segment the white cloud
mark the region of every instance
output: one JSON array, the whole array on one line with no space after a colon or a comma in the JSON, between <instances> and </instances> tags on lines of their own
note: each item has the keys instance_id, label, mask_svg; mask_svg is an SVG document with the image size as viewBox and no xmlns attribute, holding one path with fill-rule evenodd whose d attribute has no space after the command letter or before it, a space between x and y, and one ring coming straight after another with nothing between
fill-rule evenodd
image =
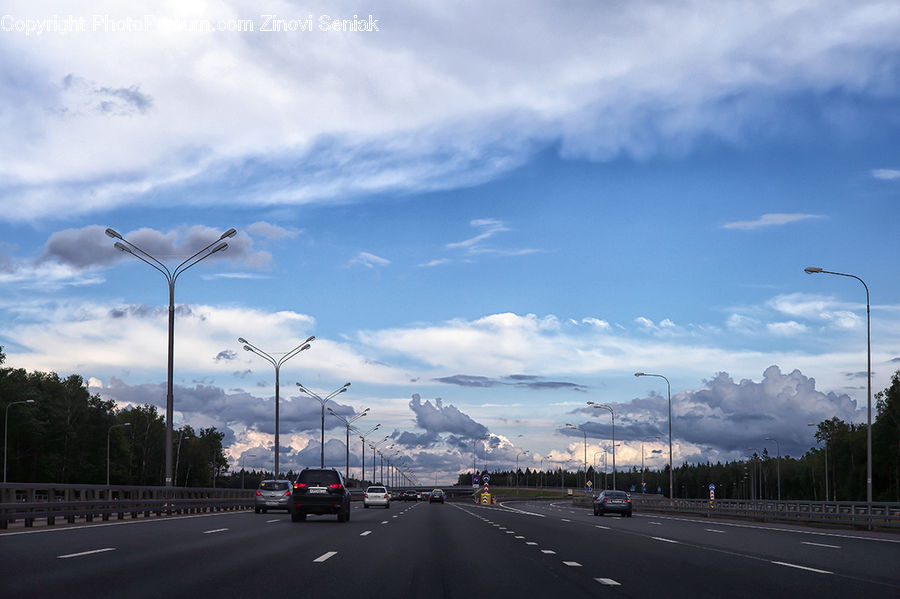
<instances>
[{"instance_id":1,"label":"white cloud","mask_svg":"<svg viewBox=\"0 0 900 599\"><path fill-rule=\"evenodd\" d=\"M809 90L861 93L884 88L893 71L882 68L884 57L897 49L899 12L876 2L844 3L823 9L816 3L756 2L750 11L743 3L655 2L602 4L560 9L539 4L518 8L516 27L496 27L508 20L510 4L472 5L449 14L442 5L407 2L379 9L382 31L369 34L203 33L157 29L137 35L43 35L38 42L14 31L0 37L3 55L19 57L5 64L10 88L0 98L6 142L0 148L0 177L6 182L4 219L25 221L113 208L132 202L178 205L187 186L200 204L268 205L346 200L363 193L448 188L480 182L519 165L540 148L556 143L564 156L603 160L624 154L640 157L683 151L703 137L736 144L762 124L773 131L792 117L770 114L770 101ZM235 19L260 13L257 4L244 0L215 4L144 3L140 11L158 19ZM227 175L237 192L223 197L206 190ZM293 16L295 5L277 0L266 5L267 12ZM22 17L41 17L42 9L24 3L11 11ZM329 12L353 14L354 4L329 3ZM84 139L92 139L92 152L82 152ZM567 35L546 35L548 26Z\"/></svg>"},{"instance_id":2,"label":"white cloud","mask_svg":"<svg viewBox=\"0 0 900 599\"><path fill-rule=\"evenodd\" d=\"M793 214L772 213L768 214L763 214L759 219L750 221L738 221L726 223L722 227L728 229L753 230L766 227L781 226L803 220L825 218L821 215L805 214Z\"/></svg>"},{"instance_id":3,"label":"white cloud","mask_svg":"<svg viewBox=\"0 0 900 599\"><path fill-rule=\"evenodd\" d=\"M884 180L896 180L900 179L900 170L894 169L874 169L870 171L872 176L877 179Z\"/></svg>"},{"instance_id":4,"label":"white cloud","mask_svg":"<svg viewBox=\"0 0 900 599\"><path fill-rule=\"evenodd\" d=\"M369 268L384 267L390 264L390 260L378 256L367 252L360 252L355 258L350 261L348 265L352 265L357 264Z\"/></svg>"},{"instance_id":5,"label":"white cloud","mask_svg":"<svg viewBox=\"0 0 900 599\"><path fill-rule=\"evenodd\" d=\"M786 322L782 322L770 323L766 325L768 332L773 335L777 336L786 337L798 335L806 332L808 328L804 325L795 321L788 321Z\"/></svg>"}]
</instances>

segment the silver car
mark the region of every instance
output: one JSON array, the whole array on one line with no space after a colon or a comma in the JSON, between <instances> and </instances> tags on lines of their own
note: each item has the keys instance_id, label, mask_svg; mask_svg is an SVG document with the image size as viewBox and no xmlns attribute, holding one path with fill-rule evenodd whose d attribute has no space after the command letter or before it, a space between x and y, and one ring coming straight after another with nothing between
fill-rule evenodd
<instances>
[{"instance_id":1,"label":"silver car","mask_svg":"<svg viewBox=\"0 0 900 599\"><path fill-rule=\"evenodd\" d=\"M256 501L255 510L257 514L261 512L265 513L269 510L290 510L290 506L292 487L291 481L287 480L263 480L260 484L255 497Z\"/></svg>"},{"instance_id":2,"label":"silver car","mask_svg":"<svg viewBox=\"0 0 900 599\"><path fill-rule=\"evenodd\" d=\"M365 491L363 500L364 508L368 508L371 506L382 506L389 509L391 499L390 494L386 488L382 486L370 486Z\"/></svg>"}]
</instances>

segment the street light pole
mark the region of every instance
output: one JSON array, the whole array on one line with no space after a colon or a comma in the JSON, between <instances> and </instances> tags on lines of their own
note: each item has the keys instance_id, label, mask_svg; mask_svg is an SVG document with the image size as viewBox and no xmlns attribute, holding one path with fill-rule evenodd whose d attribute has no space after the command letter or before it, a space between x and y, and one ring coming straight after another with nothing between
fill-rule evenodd
<instances>
[{"instance_id":1,"label":"street light pole","mask_svg":"<svg viewBox=\"0 0 900 599\"><path fill-rule=\"evenodd\" d=\"M128 422L130 423L115 424L109 427L107 437L107 442L106 446L107 452L107 467L106 486L109 487L110 485L110 434L112 429L118 427L123 427L132 426L132 423Z\"/></svg>"},{"instance_id":2,"label":"street light pole","mask_svg":"<svg viewBox=\"0 0 900 599\"><path fill-rule=\"evenodd\" d=\"M776 469L777 473L778 501L781 501L781 492L780 469L780 445L777 439L770 437L766 437L765 440L771 440L776 443L777 451L777 456Z\"/></svg>"},{"instance_id":3,"label":"street light pole","mask_svg":"<svg viewBox=\"0 0 900 599\"><path fill-rule=\"evenodd\" d=\"M361 440L361 481L365 483L365 440L367 436L376 430L380 428L380 423L379 423L365 433L361 433L358 429L353 429L358 433ZM374 466L373 468L373 484L374 482Z\"/></svg>"},{"instance_id":4,"label":"street light pole","mask_svg":"<svg viewBox=\"0 0 900 599\"><path fill-rule=\"evenodd\" d=\"M104 232L108 237L119 240L114 243L115 248L131 255L147 264L165 276L168 284L169 297L168 320L166 421L165 458L165 486L170 488L173 484L172 469L172 445L174 402L173 392L174 370L174 326L175 318L174 289L176 280L180 274L201 261L218 252L227 249L228 244L222 240L235 236L236 232L235 228L230 228L217 239L182 262L172 270L155 257L126 239L113 229L107 228Z\"/></svg>"},{"instance_id":5,"label":"street light pole","mask_svg":"<svg viewBox=\"0 0 900 599\"><path fill-rule=\"evenodd\" d=\"M672 444L672 415L671 392L671 386L669 380L664 376L660 374L655 374L640 372L635 373L635 377L649 376L661 378L665 380L667 384L668 410L668 431L669 453L669 466L670 470L669 481L669 500L674 499L674 486L673 469L674 471Z\"/></svg>"},{"instance_id":6,"label":"street light pole","mask_svg":"<svg viewBox=\"0 0 900 599\"><path fill-rule=\"evenodd\" d=\"M301 344L289 351L282 354L282 357L277 360L270 355L241 337L237 340L243 344L243 349L259 356L265 359L273 365L275 370L275 440L274 478L280 478L279 471L280 438L279 435L279 415L280 373L280 367L288 360L305 350L309 349L311 343L316 337L310 336Z\"/></svg>"},{"instance_id":7,"label":"street light pole","mask_svg":"<svg viewBox=\"0 0 900 599\"><path fill-rule=\"evenodd\" d=\"M375 456L376 452L376 448L381 444L388 440L391 436L387 435L380 441L369 446L372 450L373 466L372 472L373 476L373 483L375 483L376 465L376 460ZM383 468L382 471L382 475L380 481L382 485L384 484L383 477Z\"/></svg>"},{"instance_id":8,"label":"street light pole","mask_svg":"<svg viewBox=\"0 0 900 599\"><path fill-rule=\"evenodd\" d=\"M870 312L870 298L868 286L861 278L855 275L824 270L819 267L808 267L804 269L807 274L816 274L821 273L847 277L856 279L864 286L866 293L867 327L867 464L866 475L867 479L866 484L867 500L870 514L873 493L872 484L873 484L872 449L872 398L871 381L872 377L871 358L871 335Z\"/></svg>"},{"instance_id":9,"label":"street light pole","mask_svg":"<svg viewBox=\"0 0 900 599\"><path fill-rule=\"evenodd\" d=\"M351 384L350 382L345 383L344 385L323 398L302 385L299 381L296 384L300 391L317 400L321 405L321 437L320 460L320 468L324 468L324 433L325 411L325 404L331 399L337 395L346 391Z\"/></svg>"},{"instance_id":10,"label":"street light pole","mask_svg":"<svg viewBox=\"0 0 900 599\"><path fill-rule=\"evenodd\" d=\"M5 412L4 441L4 457L3 478L3 482L7 483L7 457L8 445L7 447L9 409L12 405L23 404L31 404L35 403L35 400L22 400L9 403L6 407Z\"/></svg>"},{"instance_id":11,"label":"street light pole","mask_svg":"<svg viewBox=\"0 0 900 599\"><path fill-rule=\"evenodd\" d=\"M369 407L348 419L336 413L329 407L328 412L346 425L346 456L345 479L349 480L349 437L352 423L360 418L365 416L369 410Z\"/></svg>"},{"instance_id":12,"label":"street light pole","mask_svg":"<svg viewBox=\"0 0 900 599\"><path fill-rule=\"evenodd\" d=\"M612 445L613 449L612 453L613 457L613 461L612 465L613 469L613 489L616 489L616 454L615 449L616 445L615 440L615 413L613 408L607 404L597 404L593 402L586 402L594 408L605 409L610 412L612 421Z\"/></svg>"}]
</instances>

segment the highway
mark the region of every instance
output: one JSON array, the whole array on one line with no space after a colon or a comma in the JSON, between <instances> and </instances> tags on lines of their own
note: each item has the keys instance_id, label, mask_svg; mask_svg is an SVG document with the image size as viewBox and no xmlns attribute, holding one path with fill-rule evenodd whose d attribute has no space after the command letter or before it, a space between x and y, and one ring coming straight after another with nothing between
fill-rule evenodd
<instances>
[{"instance_id":1,"label":"highway","mask_svg":"<svg viewBox=\"0 0 900 599\"><path fill-rule=\"evenodd\" d=\"M591 516L590 510L561 501L510 501L499 505L394 503L390 509L366 509L354 502L350 523L341 524L332 516L310 516L306 522L292 523L287 513L230 512L167 518L13 530L0 533L0 594L3 598L64 596L71 597L334 597L633 597L637 598L760 597L900 597L900 535L636 513L633 518Z\"/></svg>"}]
</instances>

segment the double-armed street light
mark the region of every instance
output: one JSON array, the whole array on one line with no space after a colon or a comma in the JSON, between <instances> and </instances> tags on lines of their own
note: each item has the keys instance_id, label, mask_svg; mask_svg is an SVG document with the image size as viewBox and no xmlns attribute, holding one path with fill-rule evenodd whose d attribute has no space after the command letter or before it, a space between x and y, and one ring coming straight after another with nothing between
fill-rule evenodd
<instances>
[{"instance_id":1,"label":"double-armed street light","mask_svg":"<svg viewBox=\"0 0 900 599\"><path fill-rule=\"evenodd\" d=\"M287 361L300 353L310 348L310 343L315 340L315 336L309 336L304 342L289 351L284 353L276 360L273 356L254 345L242 337L237 340L243 344L244 350L255 354L263 358L272 364L275 370L275 415L274 462L274 476L276 479L280 478L279 471L280 438L279 433L279 412L280 380L280 367Z\"/></svg>"},{"instance_id":2,"label":"double-armed street light","mask_svg":"<svg viewBox=\"0 0 900 599\"><path fill-rule=\"evenodd\" d=\"M346 418L336 413L329 406L328 412L333 416L339 419L346 426L346 456L345 479L349 480L349 437L352 424L359 419L367 415L369 408L367 408L361 412L356 414L350 418Z\"/></svg>"},{"instance_id":3,"label":"double-armed street light","mask_svg":"<svg viewBox=\"0 0 900 599\"><path fill-rule=\"evenodd\" d=\"M147 264L165 276L168 284L169 297L168 326L167 392L166 402L165 477L165 486L169 487L173 485L172 469L173 421L174 404L173 393L174 367L174 323L175 319L174 288L176 280L180 274L201 261L216 253L227 249L228 245L224 240L233 237L236 233L235 229L231 228L222 234L219 238L198 251L171 270L157 258L128 240L111 228L106 228L105 233L108 237L119 240L114 243L114 248L131 255Z\"/></svg>"},{"instance_id":4,"label":"double-armed street light","mask_svg":"<svg viewBox=\"0 0 900 599\"><path fill-rule=\"evenodd\" d=\"M665 375L640 372L636 372L634 376L639 377L648 376L661 378L665 380L667 384L668 410L668 432L669 454L669 500L674 498L673 458L672 443L672 415L671 392L671 386L669 381Z\"/></svg>"},{"instance_id":5,"label":"double-armed street light","mask_svg":"<svg viewBox=\"0 0 900 599\"><path fill-rule=\"evenodd\" d=\"M366 437L373 432L379 429L382 424L379 423L364 433L355 428L354 431L358 433L361 441L361 480L364 484L365 478L365 453ZM374 482L374 464L373 466L373 484Z\"/></svg>"},{"instance_id":6,"label":"double-armed street light","mask_svg":"<svg viewBox=\"0 0 900 599\"><path fill-rule=\"evenodd\" d=\"M7 444L8 432L9 408L14 405L21 404L31 404L35 403L35 400L32 399L28 400L24 400L12 402L7 405L5 410L4 443L4 455L3 478L3 482L7 483L7 454L8 448Z\"/></svg>"},{"instance_id":7,"label":"double-armed street light","mask_svg":"<svg viewBox=\"0 0 900 599\"><path fill-rule=\"evenodd\" d=\"M867 502L871 511L873 477L872 452L872 396L871 381L872 377L871 356L871 331L870 308L870 298L868 286L863 279L856 275L825 270L819 267L807 267L803 270L808 274L828 274L856 279L864 286L866 294L867 328L867 457L866 482Z\"/></svg>"},{"instance_id":8,"label":"double-armed street light","mask_svg":"<svg viewBox=\"0 0 900 599\"><path fill-rule=\"evenodd\" d=\"M337 395L346 391L351 384L349 381L336 390L332 392L323 398L310 390L304 386L299 381L296 384L300 391L318 401L321 405L321 437L320 460L320 468L324 468L324 438L325 406L328 401Z\"/></svg>"},{"instance_id":9,"label":"double-armed street light","mask_svg":"<svg viewBox=\"0 0 900 599\"><path fill-rule=\"evenodd\" d=\"M109 487L110 485L110 434L112 429L118 427L128 427L133 425L129 421L128 423L114 424L108 428L107 441L106 448L107 452L107 465L106 486Z\"/></svg>"}]
</instances>

